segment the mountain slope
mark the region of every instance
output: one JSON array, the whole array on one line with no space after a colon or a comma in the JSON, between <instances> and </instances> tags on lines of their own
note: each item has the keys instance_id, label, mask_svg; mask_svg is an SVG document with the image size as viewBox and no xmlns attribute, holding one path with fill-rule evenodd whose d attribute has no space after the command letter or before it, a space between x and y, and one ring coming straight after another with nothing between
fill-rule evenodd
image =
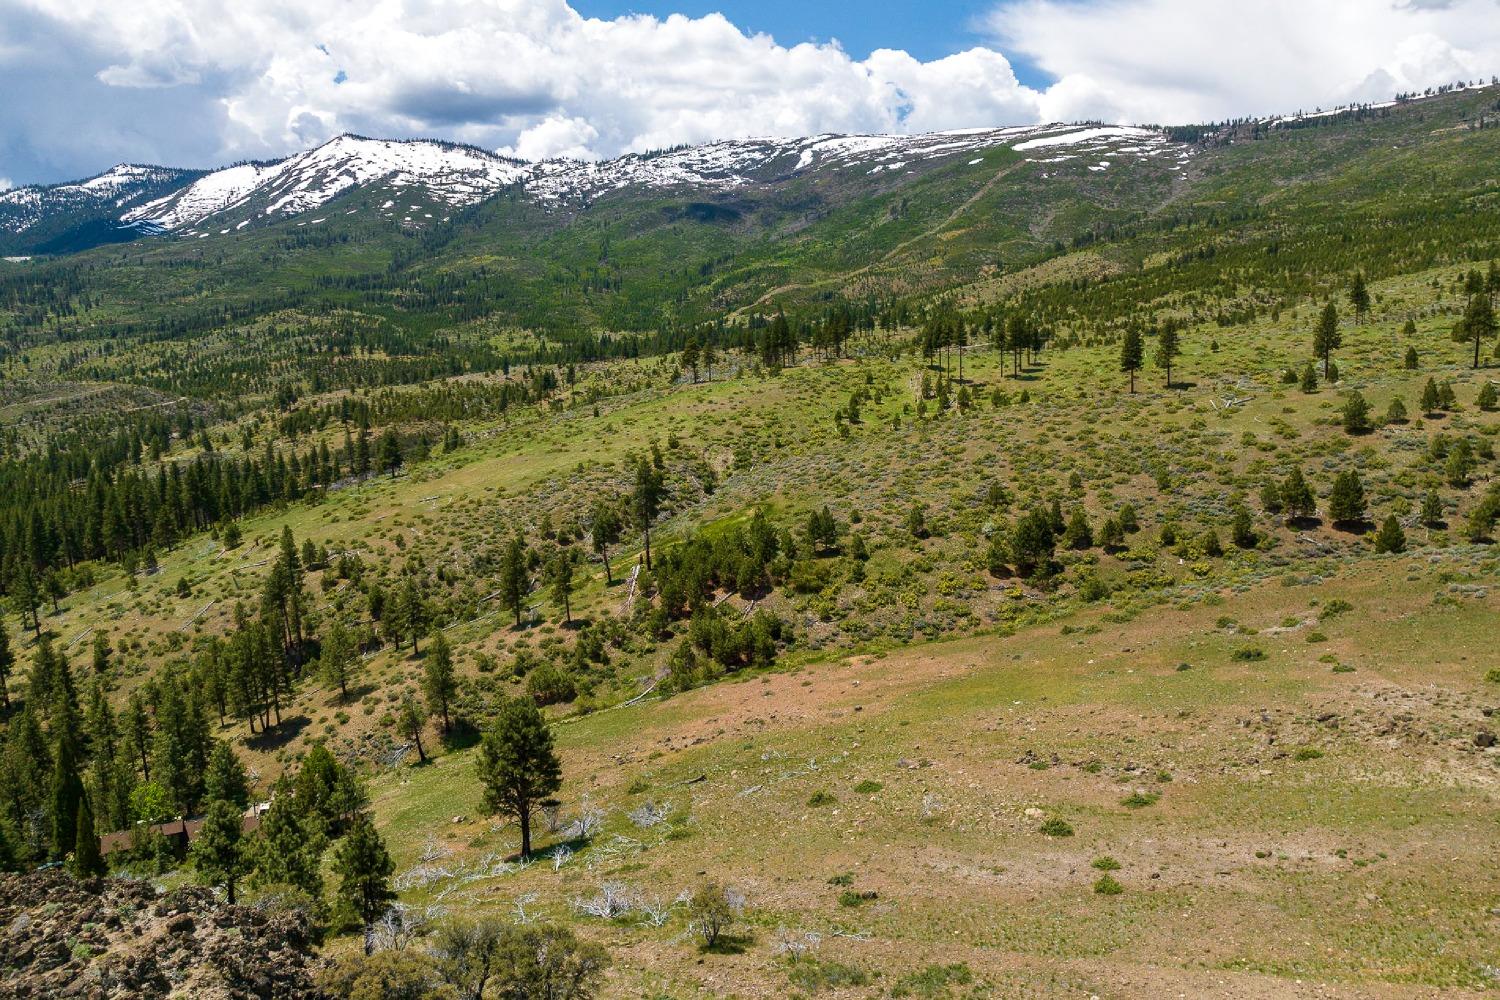
<instances>
[{"instance_id":1,"label":"mountain slope","mask_svg":"<svg viewBox=\"0 0 1500 1000\"><path fill-rule=\"evenodd\" d=\"M1048 286L1045 322L1083 337L1115 337L1122 322L1115 283L1137 284L1190 313L1203 299L1195 289L1275 264L1299 295L1357 267L1374 276L1461 259L1486 259L1496 217L1490 164L1500 151L1500 130L1478 127L1497 104L1491 88L1270 126L1255 122L1207 132L1061 126L910 137L822 137L718 143L594 164L542 164L487 196L477 188L513 175L453 174L447 202L431 173L367 166L366 140L349 140L291 165L254 165L192 225L130 246L0 267L0 334L12 352L33 344L110 342L109 353L144 337L132 378L164 391L194 394L214 384L228 365L259 386L268 375L239 361L251 339L298 371L343 381L336 360L318 355L329 325L380 354L383 378L410 378L434 364L496 367L511 350L620 351L630 337L656 351L682 341L684 327L705 322L742 326L778 309L809 318L843 307L892 318L934 296L953 295L965 304L1002 302L1033 286ZM83 347L44 357L63 378L106 378L117 366ZM1243 288L1219 318L1227 325L1278 307L1273 297ZM472 164L492 161L460 147L455 155Z\"/></svg>"},{"instance_id":2,"label":"mountain slope","mask_svg":"<svg viewBox=\"0 0 1500 1000\"><path fill-rule=\"evenodd\" d=\"M127 219L136 207L196 181L201 172L146 165L120 164L94 177L82 181L46 186L28 186L0 193L0 250L7 254L66 253L102 243L126 241L157 229Z\"/></svg>"}]
</instances>

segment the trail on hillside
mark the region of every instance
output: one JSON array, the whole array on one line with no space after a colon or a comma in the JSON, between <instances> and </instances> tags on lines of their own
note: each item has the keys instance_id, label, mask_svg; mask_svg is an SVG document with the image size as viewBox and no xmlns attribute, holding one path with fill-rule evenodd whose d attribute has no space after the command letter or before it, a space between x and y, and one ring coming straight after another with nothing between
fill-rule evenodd
<instances>
[{"instance_id":1,"label":"trail on hillside","mask_svg":"<svg viewBox=\"0 0 1500 1000\"><path fill-rule=\"evenodd\" d=\"M764 293L753 302L735 311L737 316L764 303L774 297L792 290L813 288L838 282L846 282L887 263L918 242L932 237L944 230L992 190L1003 179L1028 161L1022 159L1001 168L972 195L964 201L938 223L899 243L875 261L839 275L813 281L790 283L778 286Z\"/></svg>"}]
</instances>

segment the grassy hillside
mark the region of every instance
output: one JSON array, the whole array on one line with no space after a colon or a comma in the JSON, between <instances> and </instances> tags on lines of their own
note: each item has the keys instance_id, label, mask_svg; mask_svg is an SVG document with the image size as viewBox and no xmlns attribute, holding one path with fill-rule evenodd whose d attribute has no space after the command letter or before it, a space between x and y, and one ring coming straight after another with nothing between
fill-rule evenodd
<instances>
[{"instance_id":1,"label":"grassy hillside","mask_svg":"<svg viewBox=\"0 0 1500 1000\"><path fill-rule=\"evenodd\" d=\"M68 657L83 706L142 704L160 735L175 684L249 767L258 799L320 743L361 777L409 914L558 921L611 953L604 996L1482 996L1494 988L1496 773L1497 470L1496 341L1455 342L1454 325L1489 286L1497 223L1485 161L1496 132L1461 126L1490 90L1200 150L1188 164L1059 180L1008 150L840 205L834 193L781 191L731 217L645 199L512 226L520 203L490 202L445 231L406 236L328 229L315 242L272 228L223 244L133 244L19 272L76 309L40 320L12 311L5 389L7 475L47 490L9 503L4 559L23 575L37 510L82 511L103 477L336 454L364 428L377 455L388 432L400 464L268 496L198 528L53 570L34 619L9 582L6 835L45 854L45 806L15 809L23 717L59 725L30 667L42 634ZM554 728L565 782L527 860L514 823L485 814L476 767L478 737L510 696L539 701ZM305 643L287 644L275 715L230 693L244 635L270 621L283 528L303 555ZM663 321L716 311L696 380L677 326L617 357L538 354L580 342L528 314L441 293L473 280L597 336L612 310L650 307ZM780 303L814 335L830 301L881 303L844 343L768 364L751 312ZM731 888L741 912L717 946L700 948L683 899L708 880ZM1020 370L980 332L997 318L1025 317L1051 335ZM458 681L448 733L421 682L439 633L452 648ZM347 698L317 666L335 621L361 642ZM664 482L648 573L632 499L644 467ZM1024 566L1016 539L1055 509L1064 524L1051 557ZM145 301L184 322L167 334L104 331ZM1329 300L1340 315L1333 381L1314 364L1313 333ZM602 503L626 515L606 571L588 537ZM566 552L580 558L567 613L552 595L548 569ZM617 287L578 291L584 260L619 262ZM407 698L425 702L422 761L398 721ZM1169 320L1181 334L1171 387L1152 355ZM1359 516L1338 516L1334 484L1354 473L1363 493ZM962 316L970 343L920 350L925 335ZM506 598L512 540L530 555L516 608ZM1315 512L1283 509L1293 469L1310 485ZM350 925L328 915L330 956L358 951ZM1121 343L1138 334L1147 360L1130 392ZM732 561L755 548L766 526L776 553L753 573ZM1348 292L1356 271L1368 281L1369 311L1357 315ZM817 219L792 222L795 198L826 199ZM758 628L769 649L734 646ZM326 280L380 273L385 284ZM423 620L402 621L408 591Z\"/></svg>"}]
</instances>

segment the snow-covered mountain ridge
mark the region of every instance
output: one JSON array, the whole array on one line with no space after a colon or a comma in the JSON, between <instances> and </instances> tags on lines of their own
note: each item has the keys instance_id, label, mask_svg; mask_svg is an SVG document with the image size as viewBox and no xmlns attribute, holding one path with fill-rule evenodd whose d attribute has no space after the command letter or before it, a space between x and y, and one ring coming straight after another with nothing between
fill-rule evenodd
<instances>
[{"instance_id":1,"label":"snow-covered mountain ridge","mask_svg":"<svg viewBox=\"0 0 1500 1000\"><path fill-rule=\"evenodd\" d=\"M179 186L200 176L199 172L145 165L120 164L87 180L51 185L27 186L0 192L0 231L22 232L66 211L117 211L121 216L138 201L166 187Z\"/></svg>"},{"instance_id":2,"label":"snow-covered mountain ridge","mask_svg":"<svg viewBox=\"0 0 1500 1000\"><path fill-rule=\"evenodd\" d=\"M1132 127L1096 127L1056 124L905 135L821 135L802 138L726 140L653 153L629 154L608 161L549 160L527 163L468 146L425 140L383 140L345 135L280 161L238 164L203 174L125 165L77 184L20 188L0 195L0 230L22 234L62 204L76 205L88 198L100 209L121 208L112 218L120 226L192 236L232 232L252 224L312 212L355 187L384 190L379 213L409 223L430 219L433 211L472 205L510 187L542 203L586 202L625 188L722 191L825 171L857 171L867 175L896 174L922 163L1007 147L1048 163L1085 157L1094 171L1105 168L1112 158L1147 158L1181 151L1158 130ZM137 194L148 179L159 194L145 201ZM160 189L175 176L182 184Z\"/></svg>"}]
</instances>

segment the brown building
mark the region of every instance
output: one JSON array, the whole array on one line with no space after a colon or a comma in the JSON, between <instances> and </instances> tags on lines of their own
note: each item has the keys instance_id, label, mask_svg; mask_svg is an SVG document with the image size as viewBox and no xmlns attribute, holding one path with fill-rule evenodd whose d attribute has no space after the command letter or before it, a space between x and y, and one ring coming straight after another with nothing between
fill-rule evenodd
<instances>
[{"instance_id":1,"label":"brown building","mask_svg":"<svg viewBox=\"0 0 1500 1000\"><path fill-rule=\"evenodd\" d=\"M204 816L180 818L147 826L138 823L137 828L112 832L100 837L100 854L105 857L117 851L128 850L135 846L137 836L157 834L167 839L176 855L180 857L185 856L189 846L197 837L203 825ZM266 804L257 804L245 812L242 821L242 833L248 835L258 828Z\"/></svg>"}]
</instances>

